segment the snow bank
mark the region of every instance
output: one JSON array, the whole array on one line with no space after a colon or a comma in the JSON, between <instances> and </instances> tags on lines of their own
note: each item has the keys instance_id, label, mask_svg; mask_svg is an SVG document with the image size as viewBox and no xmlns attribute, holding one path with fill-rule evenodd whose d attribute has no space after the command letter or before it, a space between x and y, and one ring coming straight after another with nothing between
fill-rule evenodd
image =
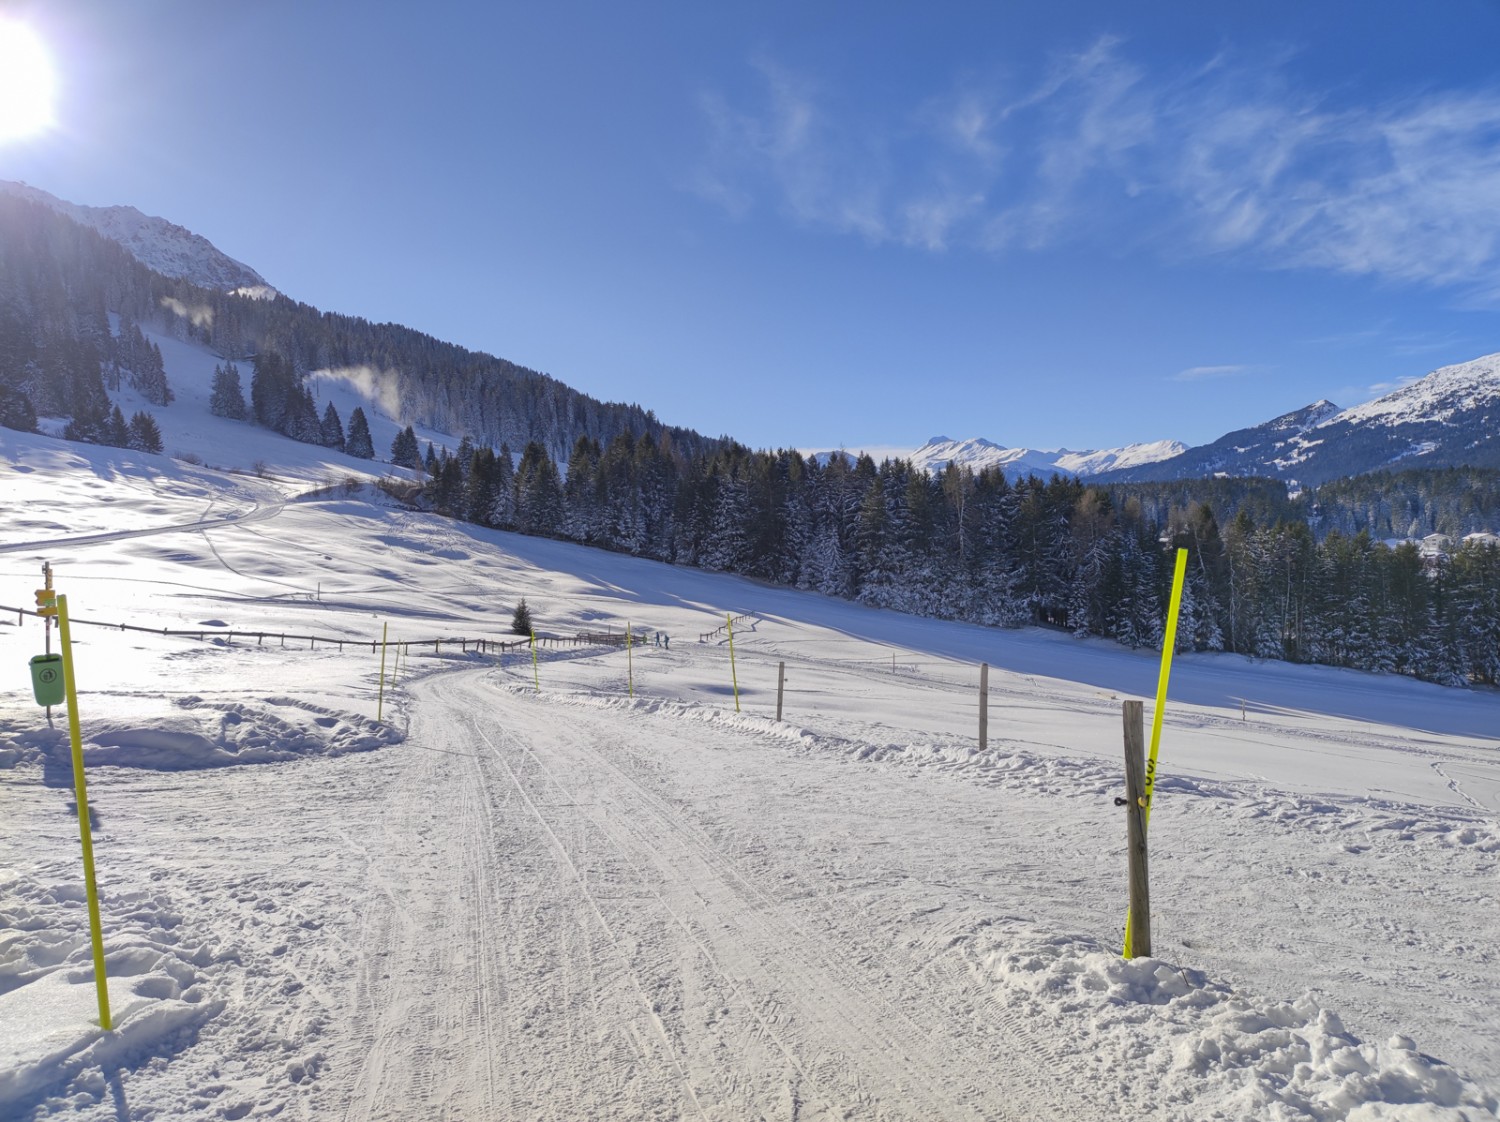
<instances>
[{"instance_id":1,"label":"snow bank","mask_svg":"<svg viewBox=\"0 0 1500 1122\"><path fill-rule=\"evenodd\" d=\"M1207 1118L1326 1122L1470 1122L1493 1117L1498 1101L1447 1065L1421 1053L1409 1037L1394 1036L1384 1043L1363 1042L1347 1032L1336 1014L1306 996L1289 1003L1262 1003L1202 974L1153 957L1125 960L1088 939L990 932L971 951L973 965L999 1004L1023 1017L1029 1031L1052 1040L1066 1040L1074 1054L1088 1056L1100 1079L1116 1089L1123 1115L1162 1110L1162 1116L1192 1122Z\"/></svg>"},{"instance_id":2,"label":"snow bank","mask_svg":"<svg viewBox=\"0 0 1500 1122\"><path fill-rule=\"evenodd\" d=\"M144 723L106 718L86 722L83 748L86 767L107 765L164 770L182 770L280 762L311 756L334 756L399 743L404 737L401 731L359 716L288 697L270 697L254 701L209 701L190 695L172 703L180 712ZM15 738L8 743L0 739L0 768L24 761L47 762L70 768L70 745L63 729L37 729L31 721L9 728L0 720L0 737L10 731Z\"/></svg>"},{"instance_id":3,"label":"snow bank","mask_svg":"<svg viewBox=\"0 0 1500 1122\"><path fill-rule=\"evenodd\" d=\"M1021 793L1103 801L1123 792L1122 765L1085 758L1044 754L1018 745L1002 736L992 738L990 747L981 752L972 740L937 738L920 742L875 742L818 731L793 723L689 701L646 697L629 698L596 692L548 690L550 701L591 708L625 710L738 729L748 734L783 741L795 751L843 755L862 762L938 770L960 774L972 782ZM1346 837L1350 853L1362 847L1418 844L1485 855L1500 853L1500 831L1488 815L1455 808L1423 808L1419 816L1409 804L1373 796L1309 798L1260 784L1249 786L1165 774L1156 783L1157 798L1194 798L1243 820L1268 819L1281 826ZM530 684L502 681L500 688L522 695L532 692Z\"/></svg>"},{"instance_id":4,"label":"snow bank","mask_svg":"<svg viewBox=\"0 0 1500 1122\"><path fill-rule=\"evenodd\" d=\"M220 1012L226 1004L209 977L213 965L238 958L198 932L164 893L123 893L103 899L107 938L106 971L113 1025L110 1033L100 1029L84 891L74 879L11 875L0 886L0 1037L0 1116L9 1117L51 1093L63 1095L54 1105L81 1105L101 1100L107 1087L104 1073L144 1056L170 1054L189 1044L199 1026Z\"/></svg>"}]
</instances>

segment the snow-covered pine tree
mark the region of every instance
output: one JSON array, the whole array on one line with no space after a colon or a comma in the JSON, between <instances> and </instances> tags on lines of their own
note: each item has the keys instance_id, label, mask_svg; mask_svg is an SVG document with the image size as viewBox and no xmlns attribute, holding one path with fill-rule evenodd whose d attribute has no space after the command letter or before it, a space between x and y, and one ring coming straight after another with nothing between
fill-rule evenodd
<instances>
[{"instance_id":1,"label":"snow-covered pine tree","mask_svg":"<svg viewBox=\"0 0 1500 1122\"><path fill-rule=\"evenodd\" d=\"M330 400L325 408L320 427L320 442L323 446L343 451L346 447L346 440L341 420L334 405Z\"/></svg>"},{"instance_id":2,"label":"snow-covered pine tree","mask_svg":"<svg viewBox=\"0 0 1500 1122\"><path fill-rule=\"evenodd\" d=\"M494 494L486 524L505 529L514 528L516 517L516 486L514 462L508 445L502 444L494 465Z\"/></svg>"},{"instance_id":3,"label":"snow-covered pine tree","mask_svg":"<svg viewBox=\"0 0 1500 1122\"><path fill-rule=\"evenodd\" d=\"M523 636L530 636L534 627L534 622L530 610L524 597L522 597L514 610L511 623L511 629L512 633Z\"/></svg>"},{"instance_id":4,"label":"snow-covered pine tree","mask_svg":"<svg viewBox=\"0 0 1500 1122\"><path fill-rule=\"evenodd\" d=\"M235 420L246 420L248 412L245 401L238 367L232 361L215 367L211 389L210 410L214 415Z\"/></svg>"},{"instance_id":5,"label":"snow-covered pine tree","mask_svg":"<svg viewBox=\"0 0 1500 1122\"><path fill-rule=\"evenodd\" d=\"M374 459L374 449L368 422L362 407L356 406L350 415L345 446L346 453L357 458Z\"/></svg>"},{"instance_id":6,"label":"snow-covered pine tree","mask_svg":"<svg viewBox=\"0 0 1500 1122\"><path fill-rule=\"evenodd\" d=\"M419 443L412 426L408 425L404 430L398 432L392 443L390 461L393 465L415 469L421 467L421 456Z\"/></svg>"}]
</instances>

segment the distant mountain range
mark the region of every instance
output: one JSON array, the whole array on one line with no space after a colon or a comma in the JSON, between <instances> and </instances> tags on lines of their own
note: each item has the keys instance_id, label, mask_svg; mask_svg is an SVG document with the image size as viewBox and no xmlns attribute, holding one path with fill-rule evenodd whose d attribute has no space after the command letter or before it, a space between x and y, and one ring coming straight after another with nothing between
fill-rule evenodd
<instances>
[{"instance_id":1,"label":"distant mountain range","mask_svg":"<svg viewBox=\"0 0 1500 1122\"><path fill-rule=\"evenodd\" d=\"M1009 475L1066 473L1101 482L1167 481L1211 477L1270 477L1298 488L1377 470L1422 467L1500 467L1500 353L1441 368L1374 401L1345 410L1325 399L1257 425L1232 431L1207 444L1191 448L1178 441L1162 441L1094 452L1008 448L978 437L961 441L937 436L910 455L911 462L930 471L942 471L951 461L978 469L997 465Z\"/></svg>"},{"instance_id":2,"label":"distant mountain range","mask_svg":"<svg viewBox=\"0 0 1500 1122\"><path fill-rule=\"evenodd\" d=\"M1419 380L1371 402L1344 411L1326 399L1254 426L1235 430L1207 444L1193 448L1171 439L1102 450L1009 448L981 438L958 440L937 436L907 456L914 465L936 472L955 462L976 469L997 466L1009 475L1065 473L1102 482L1166 481L1216 476L1277 478L1297 487L1386 468L1475 466L1500 468L1500 353L1432 371ZM0 181L0 191L44 206L102 234L155 272L215 291L269 299L278 295L255 270L223 253L202 236L128 206L92 207L71 204L24 183Z\"/></svg>"},{"instance_id":3,"label":"distant mountain range","mask_svg":"<svg viewBox=\"0 0 1500 1122\"><path fill-rule=\"evenodd\" d=\"M913 465L931 472L940 472L952 463L978 470L997 466L1010 475L1035 474L1044 477L1057 473L1068 475L1091 476L1115 469L1126 469L1176 456L1188 448L1183 442L1171 440L1134 444L1121 448L1095 451L1045 450L1005 447L982 438L955 440L945 436L936 436L907 457Z\"/></svg>"}]
</instances>

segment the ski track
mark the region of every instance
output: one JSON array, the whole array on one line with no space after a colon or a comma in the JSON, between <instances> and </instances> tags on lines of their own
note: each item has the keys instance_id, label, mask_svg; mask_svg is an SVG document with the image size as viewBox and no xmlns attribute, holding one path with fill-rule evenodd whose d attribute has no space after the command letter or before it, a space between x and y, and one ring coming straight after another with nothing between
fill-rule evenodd
<instances>
[{"instance_id":1,"label":"ski track","mask_svg":"<svg viewBox=\"0 0 1500 1122\"><path fill-rule=\"evenodd\" d=\"M370 1011L374 1038L353 1051L362 1057L345 1119L430 1117L869 1118L1035 1118L1037 1108L1076 1118L1110 1117L1111 1112L1078 1096L1052 1097L1048 1054L1014 1014L976 1021L974 975L952 938L890 945L859 907L865 888L844 901L819 884L823 870L801 870L743 821L697 822L694 803L668 793L660 756L688 758L711 749L702 730L678 731L658 720L647 757L618 736L619 715L572 710L561 724L550 702L502 692L473 673L437 677L418 688L412 743L440 747L414 764L413 787L440 782L459 838L440 888L403 898L394 891L407 875L396 868L368 910L366 938L383 965L361 979L357 1005ZM992 1090L999 1061L1028 1111L1014 1116ZM382 828L389 843L417 824L398 815ZM501 701L520 728L490 717ZM444 1023L444 1010L466 1009L462 1022ZM443 726L431 711L462 715ZM743 739L728 729L707 739Z\"/></svg>"}]
</instances>

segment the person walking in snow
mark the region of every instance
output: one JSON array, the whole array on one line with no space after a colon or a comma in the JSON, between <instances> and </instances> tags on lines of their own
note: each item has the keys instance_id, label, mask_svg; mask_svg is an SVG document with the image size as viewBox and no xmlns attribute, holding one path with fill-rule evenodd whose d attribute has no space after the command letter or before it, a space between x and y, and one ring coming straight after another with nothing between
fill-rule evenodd
<instances>
[{"instance_id":1,"label":"person walking in snow","mask_svg":"<svg viewBox=\"0 0 1500 1122\"><path fill-rule=\"evenodd\" d=\"M670 636L664 632L662 636L663 640L663 647L669 649L670 645Z\"/></svg>"}]
</instances>

